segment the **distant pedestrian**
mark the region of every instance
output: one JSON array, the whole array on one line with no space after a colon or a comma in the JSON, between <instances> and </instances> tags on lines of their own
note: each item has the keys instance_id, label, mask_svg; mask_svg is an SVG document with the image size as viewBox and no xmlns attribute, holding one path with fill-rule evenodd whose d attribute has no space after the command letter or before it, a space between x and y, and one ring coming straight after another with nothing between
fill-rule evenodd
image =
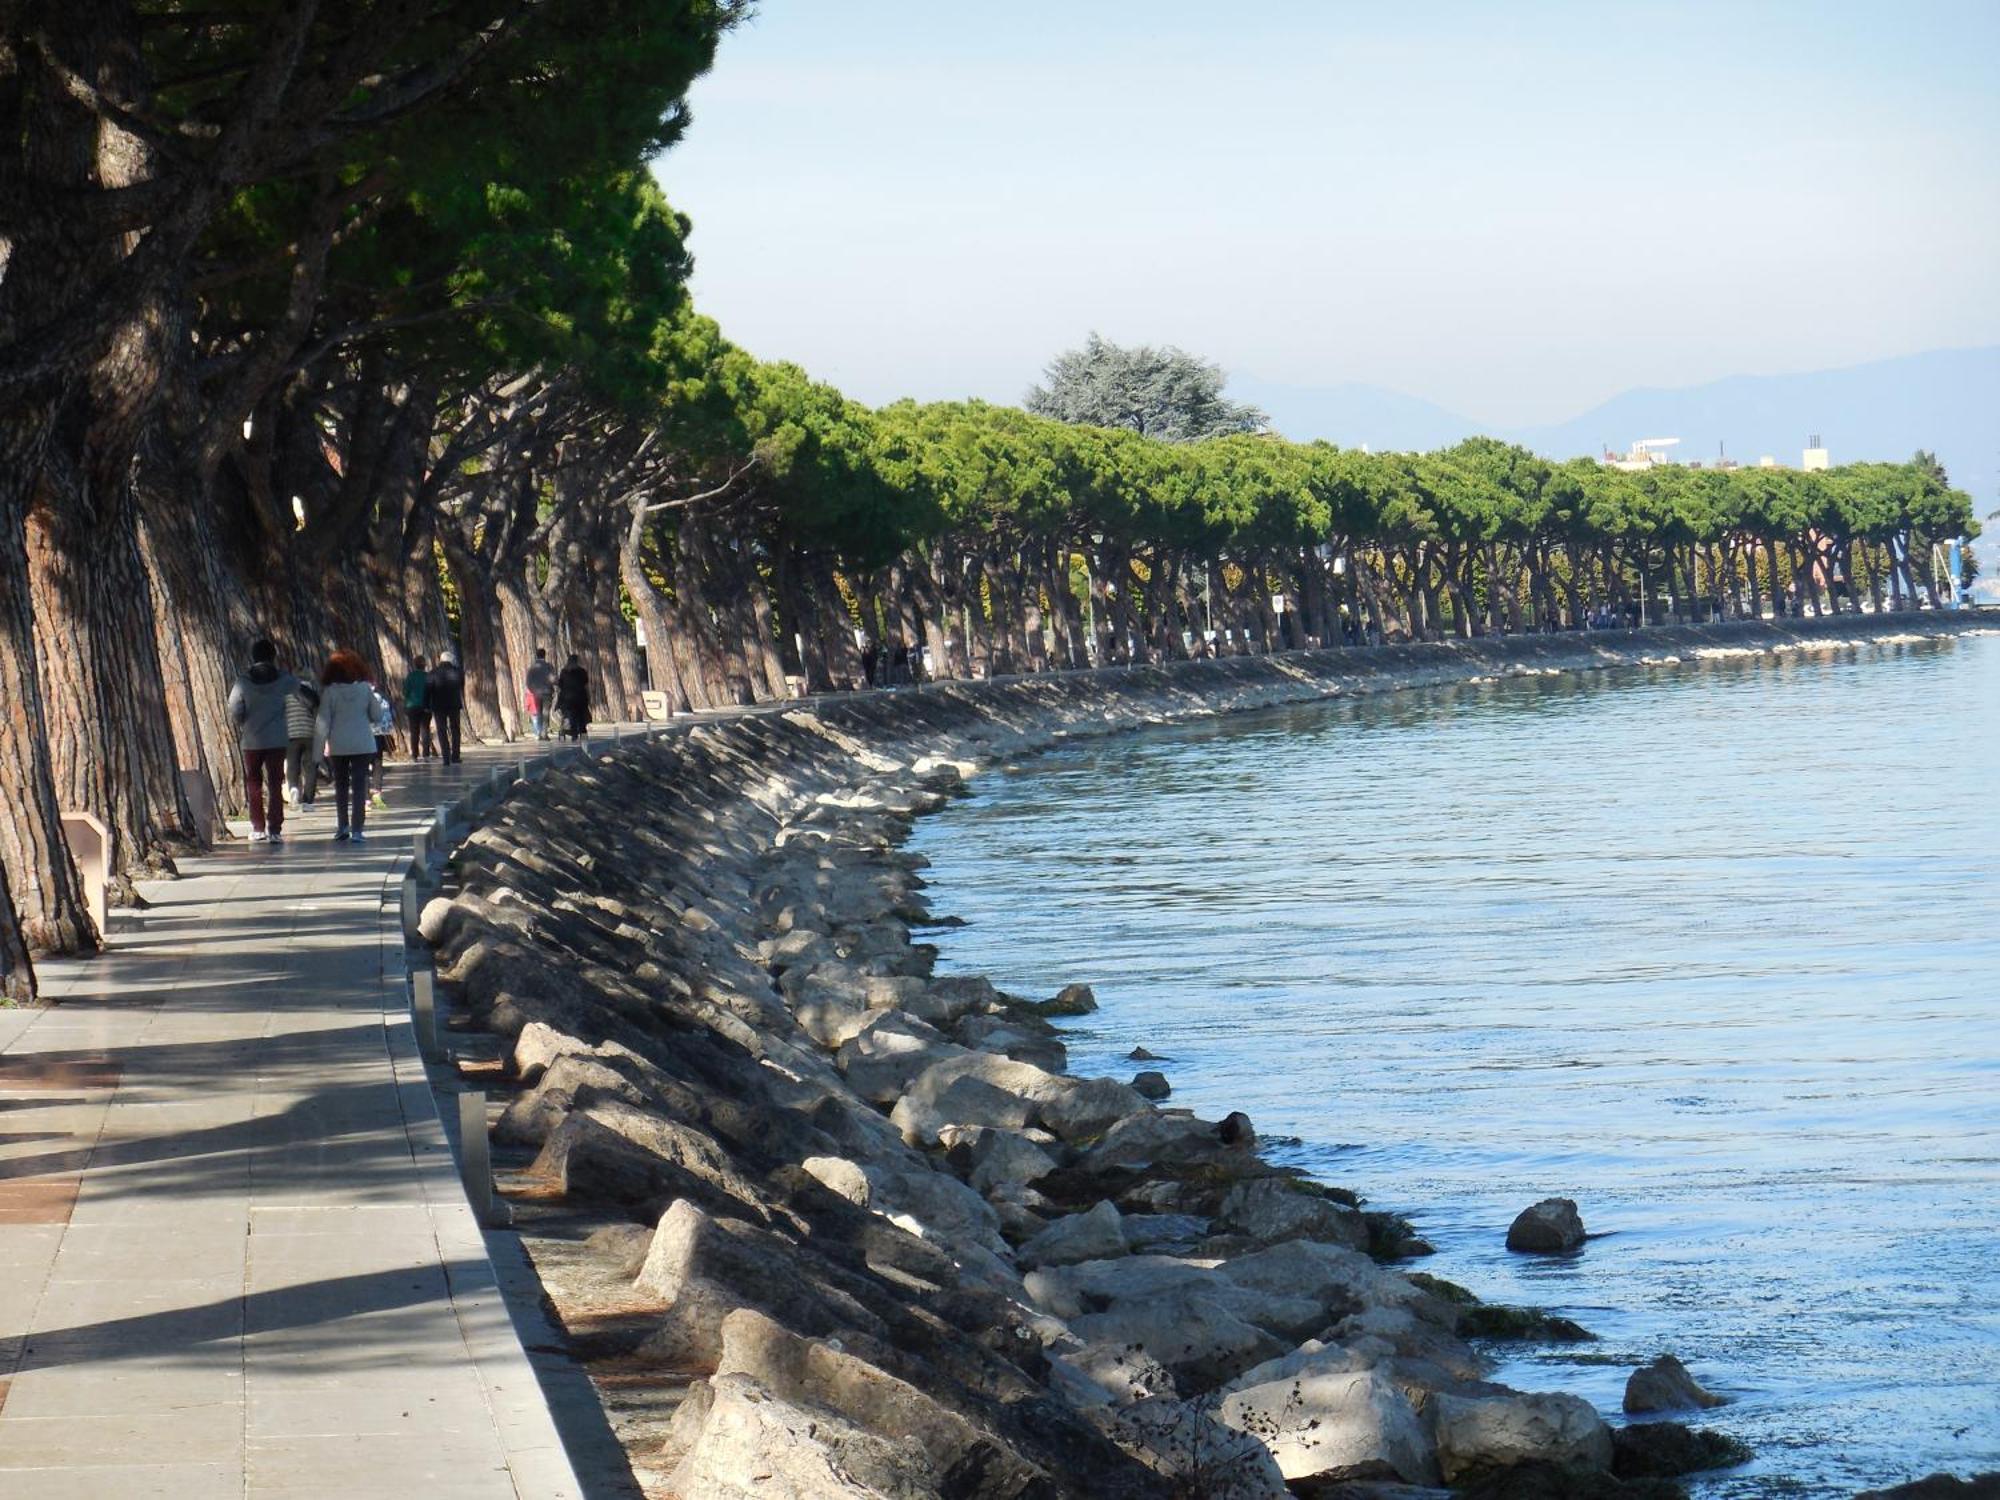
<instances>
[{"instance_id":1,"label":"distant pedestrian","mask_svg":"<svg viewBox=\"0 0 2000 1500\"><path fill-rule=\"evenodd\" d=\"M366 668L354 653L340 649L329 658L321 674L321 701L315 724L315 747L325 754L333 768L336 799L336 841L363 841L367 807L368 767L375 754L375 703L378 696L366 679Z\"/></svg>"},{"instance_id":2,"label":"distant pedestrian","mask_svg":"<svg viewBox=\"0 0 2000 1500\"><path fill-rule=\"evenodd\" d=\"M319 763L314 744L314 727L320 696L316 681L309 674L299 679L296 689L285 700L288 740L285 768L285 798L292 805L313 806L316 797Z\"/></svg>"},{"instance_id":3,"label":"distant pedestrian","mask_svg":"<svg viewBox=\"0 0 2000 1500\"><path fill-rule=\"evenodd\" d=\"M428 675L427 697L442 763L449 766L461 761L461 718L464 706L464 675L451 652L441 653L435 666Z\"/></svg>"},{"instance_id":4,"label":"distant pedestrian","mask_svg":"<svg viewBox=\"0 0 2000 1500\"><path fill-rule=\"evenodd\" d=\"M395 723L393 706L370 678L369 683L373 697L371 708L371 721L375 736L376 751L370 766L373 807L386 810L387 804L385 792L386 758L394 745Z\"/></svg>"},{"instance_id":5,"label":"distant pedestrian","mask_svg":"<svg viewBox=\"0 0 2000 1500\"><path fill-rule=\"evenodd\" d=\"M281 842L285 809L283 782L289 738L286 703L299 686L297 678L277 666L275 644L267 638L253 644L250 666L238 676L228 699L228 714L239 735L246 781L253 843Z\"/></svg>"},{"instance_id":6,"label":"distant pedestrian","mask_svg":"<svg viewBox=\"0 0 2000 1500\"><path fill-rule=\"evenodd\" d=\"M589 677L578 656L572 653L556 679L555 700L557 710L563 715L565 736L573 741L582 738L589 720Z\"/></svg>"},{"instance_id":7,"label":"distant pedestrian","mask_svg":"<svg viewBox=\"0 0 2000 1500\"><path fill-rule=\"evenodd\" d=\"M538 742L550 738L550 721L558 675L553 665L548 661L546 648L537 648L535 660L527 670L524 680L524 703L529 716L531 733Z\"/></svg>"},{"instance_id":8,"label":"distant pedestrian","mask_svg":"<svg viewBox=\"0 0 2000 1500\"><path fill-rule=\"evenodd\" d=\"M427 698L428 682L425 657L417 656L402 683L402 697L410 735L410 755L412 759L431 759L433 754L430 711Z\"/></svg>"}]
</instances>

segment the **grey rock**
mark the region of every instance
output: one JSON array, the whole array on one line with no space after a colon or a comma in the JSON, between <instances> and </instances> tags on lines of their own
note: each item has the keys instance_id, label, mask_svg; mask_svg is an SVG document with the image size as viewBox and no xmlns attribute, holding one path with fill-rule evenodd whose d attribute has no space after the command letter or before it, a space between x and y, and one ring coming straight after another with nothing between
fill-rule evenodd
<instances>
[{"instance_id":1,"label":"grey rock","mask_svg":"<svg viewBox=\"0 0 2000 1500\"><path fill-rule=\"evenodd\" d=\"M1188 1254L1208 1232L1210 1222L1205 1216L1176 1213L1127 1213L1123 1220L1126 1242L1134 1253Z\"/></svg>"},{"instance_id":2,"label":"grey rock","mask_svg":"<svg viewBox=\"0 0 2000 1500\"><path fill-rule=\"evenodd\" d=\"M946 1148L951 1165L964 1172L968 1183L978 1193L989 1196L1005 1188L1029 1185L1056 1170L1058 1163L1028 1132L981 1126L950 1126L940 1133L940 1143Z\"/></svg>"},{"instance_id":3,"label":"grey rock","mask_svg":"<svg viewBox=\"0 0 2000 1500\"><path fill-rule=\"evenodd\" d=\"M425 903L420 912L418 923L418 933L425 942L434 946L442 942L453 908L453 903L449 898L434 897Z\"/></svg>"},{"instance_id":4,"label":"grey rock","mask_svg":"<svg viewBox=\"0 0 2000 1500\"><path fill-rule=\"evenodd\" d=\"M1164 1074L1155 1070L1145 1070L1135 1075L1129 1086L1137 1093L1148 1100L1157 1101L1169 1097L1172 1091L1171 1086Z\"/></svg>"},{"instance_id":5,"label":"grey rock","mask_svg":"<svg viewBox=\"0 0 2000 1500\"><path fill-rule=\"evenodd\" d=\"M900 1099L917 1077L934 1065L967 1052L927 1023L897 1010L874 1011L839 1048L835 1061L851 1089L873 1104L890 1105Z\"/></svg>"},{"instance_id":6,"label":"grey rock","mask_svg":"<svg viewBox=\"0 0 2000 1500\"><path fill-rule=\"evenodd\" d=\"M737 1308L752 1307L809 1336L824 1336L855 1325L879 1337L887 1330L851 1299L835 1308L820 1291L802 1278L796 1252L781 1239L741 1222L711 1216L687 1200L678 1200L662 1215L635 1283L637 1289L664 1303L658 1324L636 1351L640 1361L685 1369L712 1369L722 1350L722 1321Z\"/></svg>"},{"instance_id":7,"label":"grey rock","mask_svg":"<svg viewBox=\"0 0 2000 1500\"><path fill-rule=\"evenodd\" d=\"M1151 1105L1135 1091L1109 1078L1067 1079L1040 1099L1039 1121L1055 1134L1067 1142L1078 1143L1096 1139L1126 1117L1150 1111Z\"/></svg>"},{"instance_id":8,"label":"grey rock","mask_svg":"<svg viewBox=\"0 0 2000 1500\"><path fill-rule=\"evenodd\" d=\"M1216 1218L1221 1226L1267 1244L1294 1239L1308 1239L1365 1250L1369 1242L1366 1223L1359 1211L1302 1189L1294 1179L1275 1175L1236 1184L1224 1197Z\"/></svg>"},{"instance_id":9,"label":"grey rock","mask_svg":"<svg viewBox=\"0 0 2000 1500\"><path fill-rule=\"evenodd\" d=\"M1128 1253L1120 1215L1110 1202L1100 1202L1088 1211L1070 1215L1056 1220L1019 1248L1017 1258L1021 1265L1029 1268L1072 1264L1121 1256Z\"/></svg>"},{"instance_id":10,"label":"grey rock","mask_svg":"<svg viewBox=\"0 0 2000 1500\"><path fill-rule=\"evenodd\" d=\"M1441 1393L1429 1404L1441 1473L1447 1484L1489 1470L1535 1461L1609 1470L1613 1451L1609 1428L1588 1401L1566 1393L1514 1394L1470 1398Z\"/></svg>"},{"instance_id":11,"label":"grey rock","mask_svg":"<svg viewBox=\"0 0 2000 1500\"><path fill-rule=\"evenodd\" d=\"M984 976L943 976L932 978L917 1001L911 1003L911 1008L937 1024L950 1024L970 1015L992 1013L1002 1007L1003 997Z\"/></svg>"},{"instance_id":12,"label":"grey rock","mask_svg":"<svg viewBox=\"0 0 2000 1500\"><path fill-rule=\"evenodd\" d=\"M1199 1392L1213 1388L1248 1368L1283 1353L1286 1346L1274 1336L1231 1310L1226 1299L1191 1289L1155 1299L1119 1303L1109 1310L1071 1319L1071 1331L1084 1342L1140 1351L1169 1370L1184 1391Z\"/></svg>"},{"instance_id":13,"label":"grey rock","mask_svg":"<svg viewBox=\"0 0 2000 1500\"><path fill-rule=\"evenodd\" d=\"M838 1415L865 1431L893 1438L920 1451L933 1476L963 1470L980 1472L995 1494L1014 1494L1048 1482L1046 1473L1004 1448L992 1437L918 1388L824 1341L800 1338L754 1310L739 1310L724 1319L717 1380L736 1374L751 1377L779 1400Z\"/></svg>"},{"instance_id":14,"label":"grey rock","mask_svg":"<svg viewBox=\"0 0 2000 1500\"><path fill-rule=\"evenodd\" d=\"M866 1172L859 1164L846 1158L821 1156L808 1158L802 1162L802 1168L824 1186L846 1200L864 1208L870 1205L871 1190Z\"/></svg>"},{"instance_id":15,"label":"grey rock","mask_svg":"<svg viewBox=\"0 0 2000 1500\"><path fill-rule=\"evenodd\" d=\"M1548 1198L1524 1209L1510 1225L1506 1239L1507 1249L1520 1252L1552 1254L1572 1251L1583 1245L1586 1235L1575 1201L1565 1198Z\"/></svg>"},{"instance_id":16,"label":"grey rock","mask_svg":"<svg viewBox=\"0 0 2000 1500\"><path fill-rule=\"evenodd\" d=\"M703 1398L688 1408L689 1421L675 1421L685 1451L667 1479L668 1493L712 1500L936 1500L928 1460L921 1447L874 1434L828 1410L782 1401L750 1376L732 1373L707 1382Z\"/></svg>"},{"instance_id":17,"label":"grey rock","mask_svg":"<svg viewBox=\"0 0 2000 1500\"><path fill-rule=\"evenodd\" d=\"M1063 1043L1050 1032L1032 1030L999 1017L977 1014L964 1017L953 1027L952 1034L963 1046L1001 1054L1057 1074L1067 1067L1067 1052Z\"/></svg>"},{"instance_id":18,"label":"grey rock","mask_svg":"<svg viewBox=\"0 0 2000 1500\"><path fill-rule=\"evenodd\" d=\"M1225 1425L1261 1438L1287 1481L1343 1477L1356 1471L1377 1474L1385 1468L1405 1483L1435 1485L1440 1473L1431 1441L1410 1401L1381 1373L1367 1370L1346 1373L1317 1372L1234 1390L1222 1401L1217 1414Z\"/></svg>"},{"instance_id":19,"label":"grey rock","mask_svg":"<svg viewBox=\"0 0 2000 1500\"><path fill-rule=\"evenodd\" d=\"M1178 1401L1167 1397L1151 1397L1123 1407L1098 1407L1094 1413L1101 1431L1117 1445L1163 1478L1167 1494L1212 1497L1216 1500L1290 1500L1291 1493L1275 1461L1257 1438L1222 1425L1204 1403Z\"/></svg>"},{"instance_id":20,"label":"grey rock","mask_svg":"<svg viewBox=\"0 0 2000 1500\"><path fill-rule=\"evenodd\" d=\"M1066 986L1052 999L1037 1007L1044 1015L1071 1016L1087 1014L1097 1011L1098 1006L1091 986L1079 983Z\"/></svg>"},{"instance_id":21,"label":"grey rock","mask_svg":"<svg viewBox=\"0 0 2000 1500\"><path fill-rule=\"evenodd\" d=\"M1623 1399L1623 1408L1627 1413L1638 1414L1680 1410L1712 1408L1724 1404L1723 1399L1710 1393L1698 1383L1678 1358L1671 1354L1664 1354L1647 1365L1635 1370L1628 1379Z\"/></svg>"}]
</instances>

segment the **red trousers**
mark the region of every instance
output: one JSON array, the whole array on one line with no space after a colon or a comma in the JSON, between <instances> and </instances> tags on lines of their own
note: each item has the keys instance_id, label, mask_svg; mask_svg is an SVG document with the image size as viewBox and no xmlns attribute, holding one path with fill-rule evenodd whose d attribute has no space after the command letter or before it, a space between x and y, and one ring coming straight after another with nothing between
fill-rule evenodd
<instances>
[{"instance_id":1,"label":"red trousers","mask_svg":"<svg viewBox=\"0 0 2000 1500\"><path fill-rule=\"evenodd\" d=\"M244 750L244 761L250 817L253 831L264 832L267 825L267 800L270 831L282 831L285 809L283 790L286 748Z\"/></svg>"}]
</instances>

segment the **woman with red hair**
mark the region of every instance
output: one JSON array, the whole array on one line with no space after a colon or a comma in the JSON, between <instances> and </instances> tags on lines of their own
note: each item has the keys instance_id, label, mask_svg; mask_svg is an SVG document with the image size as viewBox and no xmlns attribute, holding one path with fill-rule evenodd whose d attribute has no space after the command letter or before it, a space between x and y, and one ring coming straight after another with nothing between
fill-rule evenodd
<instances>
[{"instance_id":1,"label":"woman with red hair","mask_svg":"<svg viewBox=\"0 0 2000 1500\"><path fill-rule=\"evenodd\" d=\"M368 768L377 751L375 732L375 689L368 683L366 666L353 651L337 650L328 659L322 672L322 694L315 728L316 744L322 747L334 770L336 822L335 841L363 841L368 794Z\"/></svg>"}]
</instances>

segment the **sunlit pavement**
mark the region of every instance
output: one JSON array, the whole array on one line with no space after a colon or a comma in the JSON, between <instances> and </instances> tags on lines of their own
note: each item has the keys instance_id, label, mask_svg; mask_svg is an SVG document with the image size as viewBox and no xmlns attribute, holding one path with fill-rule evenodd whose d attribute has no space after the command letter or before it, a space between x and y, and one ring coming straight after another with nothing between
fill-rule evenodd
<instances>
[{"instance_id":1,"label":"sunlit pavement","mask_svg":"<svg viewBox=\"0 0 2000 1500\"><path fill-rule=\"evenodd\" d=\"M48 1009L0 1012L0 1492L11 1499L234 1495L552 1498L580 1493L545 1399L496 1288L495 1271L463 1190L409 1027L398 894L411 836L441 804L520 752L470 748L462 769L390 762L388 811L371 810L366 844L333 843L331 791L311 810L290 810L281 845L237 844L182 864L183 879L146 886L148 911L114 916L110 952L38 968Z\"/></svg>"}]
</instances>

